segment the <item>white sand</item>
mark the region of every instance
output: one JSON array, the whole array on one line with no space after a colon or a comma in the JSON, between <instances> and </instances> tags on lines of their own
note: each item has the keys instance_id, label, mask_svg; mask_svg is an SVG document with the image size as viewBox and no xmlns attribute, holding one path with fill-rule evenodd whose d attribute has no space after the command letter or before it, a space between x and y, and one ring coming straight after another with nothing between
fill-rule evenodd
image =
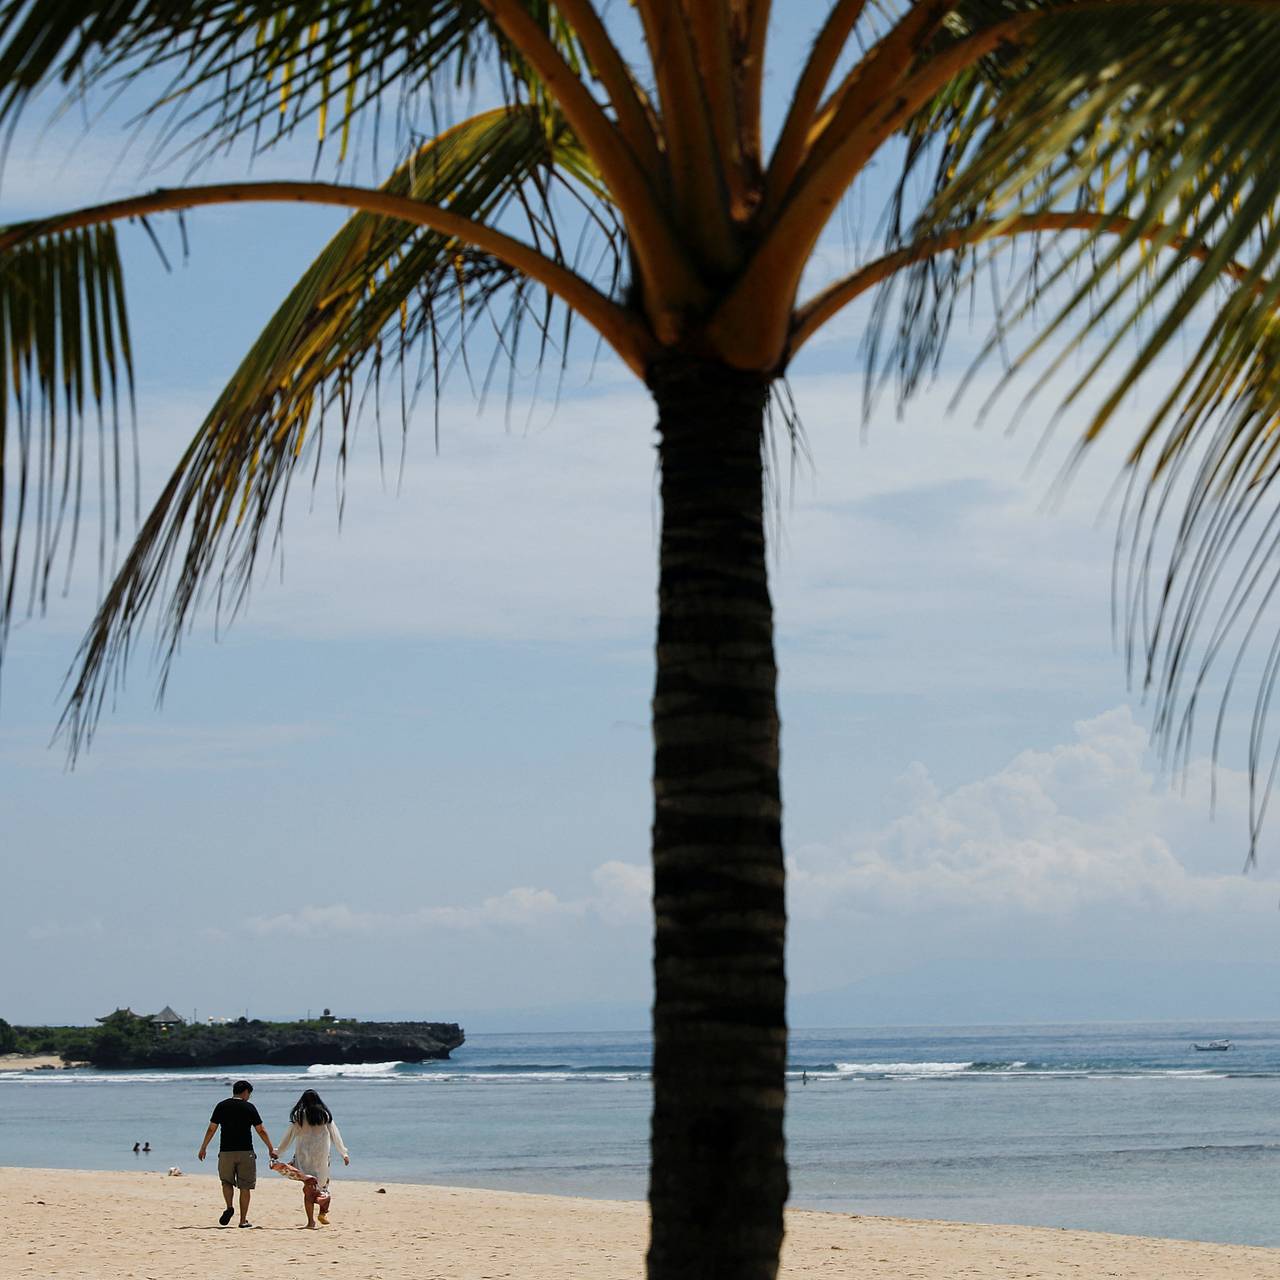
<instances>
[{"instance_id":1,"label":"white sand","mask_svg":"<svg viewBox=\"0 0 1280 1280\"><path fill-rule=\"evenodd\" d=\"M0 1237L0 1275L7 1280L60 1280L66 1276L103 1280L280 1280L327 1275L355 1280L642 1280L647 1213L645 1205L415 1185L383 1184L335 1179L331 1226L305 1231L298 1185L273 1176L261 1178L250 1211L257 1230L222 1229L215 1220L223 1205L217 1182L207 1172L173 1179L161 1173L118 1173L0 1168L0 1200L6 1208ZM1112 1276L1138 1280L1280 1280L1280 1250L1033 1228L955 1224L797 1211L790 1213L782 1276L851 1280L1094 1280Z\"/></svg>"},{"instance_id":2,"label":"white sand","mask_svg":"<svg viewBox=\"0 0 1280 1280\"><path fill-rule=\"evenodd\" d=\"M2 1054L0 1058L0 1070L19 1071L38 1069L61 1069L69 1065L87 1065L85 1064L65 1064L59 1055L47 1054Z\"/></svg>"}]
</instances>

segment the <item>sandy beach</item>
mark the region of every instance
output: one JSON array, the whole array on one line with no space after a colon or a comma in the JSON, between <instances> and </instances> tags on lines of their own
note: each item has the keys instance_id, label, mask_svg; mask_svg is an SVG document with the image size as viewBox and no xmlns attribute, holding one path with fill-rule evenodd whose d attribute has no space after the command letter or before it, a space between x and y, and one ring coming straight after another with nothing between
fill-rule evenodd
<instances>
[{"instance_id":1,"label":"sandy beach","mask_svg":"<svg viewBox=\"0 0 1280 1280\"><path fill-rule=\"evenodd\" d=\"M66 1064L59 1055L52 1054L36 1055L35 1054L0 1054L0 1071L22 1071L52 1069L62 1069L71 1065L86 1065L84 1064Z\"/></svg>"},{"instance_id":2,"label":"sandy beach","mask_svg":"<svg viewBox=\"0 0 1280 1280\"><path fill-rule=\"evenodd\" d=\"M318 1267L346 1280L638 1280L642 1277L646 1208L643 1204L350 1180L335 1181L331 1227L305 1231L296 1185L274 1177L261 1179L252 1206L253 1231L217 1227L221 1198L213 1177L203 1173L174 1178L158 1172L120 1173L2 1168L0 1185L7 1221L0 1243L0 1272L9 1280L84 1277L94 1280L168 1280L175 1276L268 1280L315 1275ZM1280 1250L1035 1228L973 1225L794 1211L789 1216L782 1276L877 1280L1051 1280L1083 1276L1121 1276L1133 1280L1280 1280Z\"/></svg>"}]
</instances>

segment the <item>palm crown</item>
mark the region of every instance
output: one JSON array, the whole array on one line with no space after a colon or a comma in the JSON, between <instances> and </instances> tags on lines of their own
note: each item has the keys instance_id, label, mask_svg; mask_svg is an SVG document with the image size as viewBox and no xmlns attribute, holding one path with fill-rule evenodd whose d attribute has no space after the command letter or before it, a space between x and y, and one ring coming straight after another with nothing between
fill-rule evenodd
<instances>
[{"instance_id":1,"label":"palm crown","mask_svg":"<svg viewBox=\"0 0 1280 1280\"><path fill-rule=\"evenodd\" d=\"M308 201L355 211L278 309L200 426L138 534L85 639L67 715L73 749L86 739L142 615L159 603L169 655L205 588L238 601L294 476L357 411L357 375L420 351L432 382L480 315L493 319L508 355L528 325L546 350L559 339L557 314L585 321L650 388L658 408L664 505L655 730L656 1003L652 1274L770 1276L775 1268L786 1184L781 1142L784 926L772 630L761 517L762 429L770 388L802 346L846 304L880 287L870 349L907 395L940 359L955 303L978 267L1012 243L1029 243L986 354L1002 350L1010 325L1035 322L1009 374L1041 358L1041 383L1077 348L1087 352L1068 405L1121 360L1082 436L1091 441L1176 336L1192 332L1191 353L1156 403L1131 449L1126 623L1134 653L1158 687L1157 726L1185 746L1207 664L1254 633L1276 575L1265 496L1276 473L1280 382L1274 371L1280 247L1280 0L830 0L773 138L764 138L762 102L771 14L768 0L636 0L630 12L581 0L194 0L10 0L0 5L0 115L9 120L48 81L79 89L123 77L155 93L150 116L197 159L250 136L268 150L314 129L343 158L362 119L395 102L434 117L456 84L491 82L495 106L448 128L404 135L398 161L381 186L271 180L168 188L0 231L0 536L0 634L15 610L43 597L57 561L76 549L86 415L113 413L131 367L116 223L233 200ZM902 176L883 256L804 298L801 278L838 203L877 158L889 157ZM1168 524L1172 556L1159 572L1152 554Z\"/></svg>"}]
</instances>

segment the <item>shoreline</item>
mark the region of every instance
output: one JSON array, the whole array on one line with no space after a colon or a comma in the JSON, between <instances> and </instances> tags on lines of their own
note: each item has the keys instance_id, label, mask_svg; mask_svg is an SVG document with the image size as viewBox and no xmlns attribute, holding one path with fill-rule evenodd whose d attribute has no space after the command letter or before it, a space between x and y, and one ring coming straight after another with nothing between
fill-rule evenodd
<instances>
[{"instance_id":1,"label":"shoreline","mask_svg":"<svg viewBox=\"0 0 1280 1280\"><path fill-rule=\"evenodd\" d=\"M25 1054L11 1053L0 1055L0 1071L61 1070L77 1067L84 1067L91 1064L83 1062L66 1062L57 1054Z\"/></svg>"},{"instance_id":2,"label":"shoreline","mask_svg":"<svg viewBox=\"0 0 1280 1280\"><path fill-rule=\"evenodd\" d=\"M211 1169L203 1167L176 1178L161 1172L101 1173L77 1170L0 1167L0 1195L7 1207L7 1230L0 1238L0 1272L13 1280L88 1277L98 1280L185 1274L218 1279L278 1280L336 1266L333 1276L410 1280L441 1276L462 1280L512 1276L528 1280L641 1280L649 1211L643 1202L609 1201L419 1184L368 1182L335 1174L331 1227L305 1231L297 1185L264 1171L251 1204L252 1233L217 1226L221 1198ZM846 1280L851 1273L864 1280L963 1275L980 1280L1060 1280L1067 1276L1117 1274L1133 1280L1280 1280L1280 1250L1061 1229L915 1220L789 1209L780 1280Z\"/></svg>"}]
</instances>

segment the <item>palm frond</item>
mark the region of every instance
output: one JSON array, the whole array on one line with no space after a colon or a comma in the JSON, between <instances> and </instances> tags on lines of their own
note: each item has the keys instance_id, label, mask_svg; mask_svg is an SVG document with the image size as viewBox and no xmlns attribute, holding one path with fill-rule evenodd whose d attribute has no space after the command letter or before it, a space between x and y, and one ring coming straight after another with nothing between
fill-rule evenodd
<instances>
[{"instance_id":1,"label":"palm frond","mask_svg":"<svg viewBox=\"0 0 1280 1280\"><path fill-rule=\"evenodd\" d=\"M475 0L245 0L1 0L0 5L0 122L14 117L37 88L59 83L73 92L120 77L158 87L146 116L163 119L161 145L180 139L184 152L198 158L250 134L261 148L293 135L302 124L313 121L321 141L336 134L344 154L353 123L363 111L380 112L389 89L405 115L425 92L432 110L452 90L470 85L483 58L496 52L495 66L530 101L543 101L541 86L519 53L497 35L486 6ZM545 0L536 0L527 7L576 71L584 62L575 32ZM435 133L435 118L411 125L420 133Z\"/></svg>"},{"instance_id":2,"label":"palm frond","mask_svg":"<svg viewBox=\"0 0 1280 1280\"><path fill-rule=\"evenodd\" d=\"M145 522L84 640L64 722L73 752L88 741L108 690L122 671L144 615L163 596L158 627L163 682L192 612L210 590L221 610L233 615L246 597L260 550L271 529L278 533L290 485L300 467L316 473L328 428L337 426L337 466L345 466L349 430L363 400L362 371L376 389L386 371L400 369L403 413L407 416L421 376L435 389L472 325L492 320L501 352L514 359L523 326L532 321L543 344L552 343L550 298L535 306L535 290L520 272L445 235L364 213L349 219L286 298L214 405ZM555 170L591 177L590 165L566 128L548 137L541 111L530 107L490 111L450 131L405 161L385 188L491 223L509 206L520 211L548 254L563 261L568 253L556 238ZM616 286L623 259L617 230L605 222L605 249ZM500 292L510 300L501 309L490 305ZM417 352L418 372L406 367ZM607 219L607 205L593 211Z\"/></svg>"},{"instance_id":3,"label":"palm frond","mask_svg":"<svg viewBox=\"0 0 1280 1280\"><path fill-rule=\"evenodd\" d=\"M1033 394L1081 352L1083 370L1070 378L1063 405L1077 405L1102 376L1115 379L1086 421L1085 445L1105 429L1136 385L1164 356L1171 368L1130 451L1131 484L1122 524L1123 554L1118 561L1121 625L1131 659L1156 697L1156 731L1178 759L1189 749L1199 694L1215 659L1227 657L1229 697L1280 581L1280 545L1265 498L1280 468L1275 441L1280 430L1280 137L1280 5L1172 3L1136 6L1012 5L983 1L957 7L973 21L1005 21L1012 9L1044 11L1019 37L955 84L916 123L908 169L929 152L925 137L940 134L932 200L909 234L914 238L989 221L994 237L1050 211L1093 210L1099 215L1094 230L1043 237L1033 244L1019 287L1004 296L985 357L1002 352L1008 331L1034 321L1036 337L1008 360L1006 381L1027 368L1053 337L1059 354L1038 375ZM959 291L993 250L987 248L918 266L905 280L892 353L904 392L939 360ZM1264 661L1248 760L1257 785L1253 818L1255 840L1277 760L1264 754L1262 728L1280 670L1275 652ZM970 29L960 22L948 37L964 39ZM1113 359L1123 362L1119 376L1106 373ZM1190 353L1170 348L1190 336Z\"/></svg>"},{"instance_id":4,"label":"palm frond","mask_svg":"<svg viewBox=\"0 0 1280 1280\"><path fill-rule=\"evenodd\" d=\"M69 563L77 545L86 485L95 454L99 487L99 574L104 574L108 533L119 535L126 488L121 426L121 392L132 398L132 362L122 274L113 227L98 227L64 233L0 256L0 654L15 612L44 606L60 549ZM97 447L87 440L87 417L97 423ZM24 596L19 590L24 564L29 566L29 584Z\"/></svg>"}]
</instances>

